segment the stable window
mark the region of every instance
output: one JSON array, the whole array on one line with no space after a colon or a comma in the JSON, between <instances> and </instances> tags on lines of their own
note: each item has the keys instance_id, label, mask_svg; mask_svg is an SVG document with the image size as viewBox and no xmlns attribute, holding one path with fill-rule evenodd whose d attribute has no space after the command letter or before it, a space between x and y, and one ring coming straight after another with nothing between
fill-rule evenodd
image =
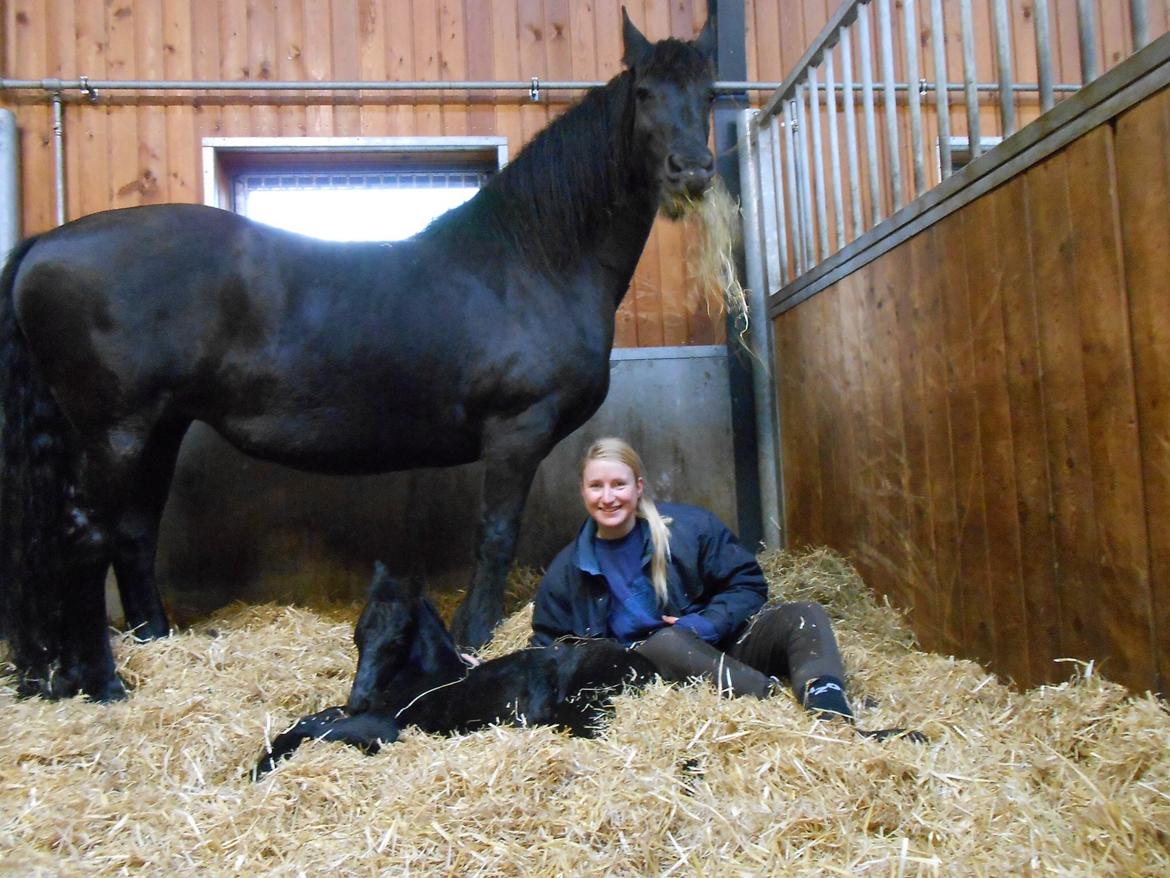
<instances>
[{"instance_id":1,"label":"stable window","mask_svg":"<svg viewBox=\"0 0 1170 878\"><path fill-rule=\"evenodd\" d=\"M493 137L454 137L450 138L207 138L204 143L205 203L228 209L265 223L308 235L335 240L397 241L418 232L438 216L470 198L506 161L506 139Z\"/></svg>"}]
</instances>

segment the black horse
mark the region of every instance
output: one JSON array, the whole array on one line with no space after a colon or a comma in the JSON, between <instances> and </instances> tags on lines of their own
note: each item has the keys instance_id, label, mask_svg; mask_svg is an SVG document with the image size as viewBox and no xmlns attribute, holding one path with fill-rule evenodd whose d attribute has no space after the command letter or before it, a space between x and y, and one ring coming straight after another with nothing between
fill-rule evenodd
<instances>
[{"instance_id":1,"label":"black horse","mask_svg":"<svg viewBox=\"0 0 1170 878\"><path fill-rule=\"evenodd\" d=\"M377 565L368 601L355 628L358 668L346 707L332 707L305 717L275 739L253 771L254 778L265 774L307 740L341 741L371 753L397 740L400 729L411 725L430 733L466 733L492 724L561 726L576 736L593 737L610 709L612 696L623 688L644 686L656 673L649 660L611 640L588 640L557 643L549 647L524 649L469 668L429 599L391 579L382 565Z\"/></svg>"},{"instance_id":2,"label":"black horse","mask_svg":"<svg viewBox=\"0 0 1170 878\"><path fill-rule=\"evenodd\" d=\"M100 700L124 697L107 637L103 582L112 562L128 624L142 637L163 636L170 630L153 573L159 524L182 438L193 420L203 420L243 452L305 470L354 474L486 462L473 577L453 627L460 644L484 644L502 613L503 583L535 468L554 445L592 416L607 394L615 316L659 208L674 216L686 200L702 196L714 172L708 142L714 36L710 21L696 40L650 43L624 16L624 72L590 93L540 134L475 197L400 244L326 243L254 223L232 213L194 205L148 206L91 215L19 244L0 276L0 373L5 381L0 571L5 626L22 693L61 698L81 692Z\"/></svg>"}]
</instances>

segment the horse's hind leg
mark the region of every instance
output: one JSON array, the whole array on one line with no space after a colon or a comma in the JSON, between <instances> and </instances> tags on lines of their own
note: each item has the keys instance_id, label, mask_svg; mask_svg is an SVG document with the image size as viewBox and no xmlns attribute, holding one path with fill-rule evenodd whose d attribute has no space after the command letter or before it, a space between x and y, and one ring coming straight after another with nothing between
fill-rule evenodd
<instances>
[{"instance_id":1,"label":"horse's hind leg","mask_svg":"<svg viewBox=\"0 0 1170 878\"><path fill-rule=\"evenodd\" d=\"M135 424L127 424L108 430L98 431L85 442L79 455L77 489L67 506L67 526L62 545L62 563L69 591L69 604L62 607L59 673L48 694L52 697L63 697L82 692L96 700L107 701L125 697L125 688L116 673L108 630L105 597L105 576L114 555L116 529L129 500L135 496L134 486L150 430Z\"/></svg>"},{"instance_id":2,"label":"horse's hind leg","mask_svg":"<svg viewBox=\"0 0 1170 878\"><path fill-rule=\"evenodd\" d=\"M159 425L146 445L125 486L124 500L114 533L113 546L113 562L127 628L139 639L161 638L169 635L169 623L157 586L155 565L160 524L180 447L188 422Z\"/></svg>"}]
</instances>

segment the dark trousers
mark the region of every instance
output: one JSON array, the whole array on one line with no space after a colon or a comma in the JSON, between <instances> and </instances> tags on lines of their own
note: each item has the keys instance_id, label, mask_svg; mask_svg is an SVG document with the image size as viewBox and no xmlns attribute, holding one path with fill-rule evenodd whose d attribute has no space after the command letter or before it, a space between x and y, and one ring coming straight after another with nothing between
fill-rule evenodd
<instances>
[{"instance_id":1,"label":"dark trousers","mask_svg":"<svg viewBox=\"0 0 1170 878\"><path fill-rule=\"evenodd\" d=\"M828 676L844 681L844 668L827 613L818 603L791 602L763 610L751 619L747 627L725 652L703 641L688 630L668 627L659 630L634 648L653 663L661 676L668 681L681 682L697 677L710 680L722 690L735 694L748 694L763 698L775 693L775 678L787 678L801 704L807 683L817 678Z\"/></svg>"}]
</instances>

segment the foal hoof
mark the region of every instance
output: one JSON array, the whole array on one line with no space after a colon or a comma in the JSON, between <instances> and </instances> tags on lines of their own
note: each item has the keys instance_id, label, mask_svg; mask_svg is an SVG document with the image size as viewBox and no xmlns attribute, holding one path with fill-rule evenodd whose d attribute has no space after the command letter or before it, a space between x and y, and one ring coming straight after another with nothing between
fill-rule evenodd
<instances>
[{"instance_id":1,"label":"foal hoof","mask_svg":"<svg viewBox=\"0 0 1170 878\"><path fill-rule=\"evenodd\" d=\"M128 698L128 692L124 683L119 676L115 675L112 679L84 686L81 691L93 701L100 703L109 703L123 701Z\"/></svg>"}]
</instances>

